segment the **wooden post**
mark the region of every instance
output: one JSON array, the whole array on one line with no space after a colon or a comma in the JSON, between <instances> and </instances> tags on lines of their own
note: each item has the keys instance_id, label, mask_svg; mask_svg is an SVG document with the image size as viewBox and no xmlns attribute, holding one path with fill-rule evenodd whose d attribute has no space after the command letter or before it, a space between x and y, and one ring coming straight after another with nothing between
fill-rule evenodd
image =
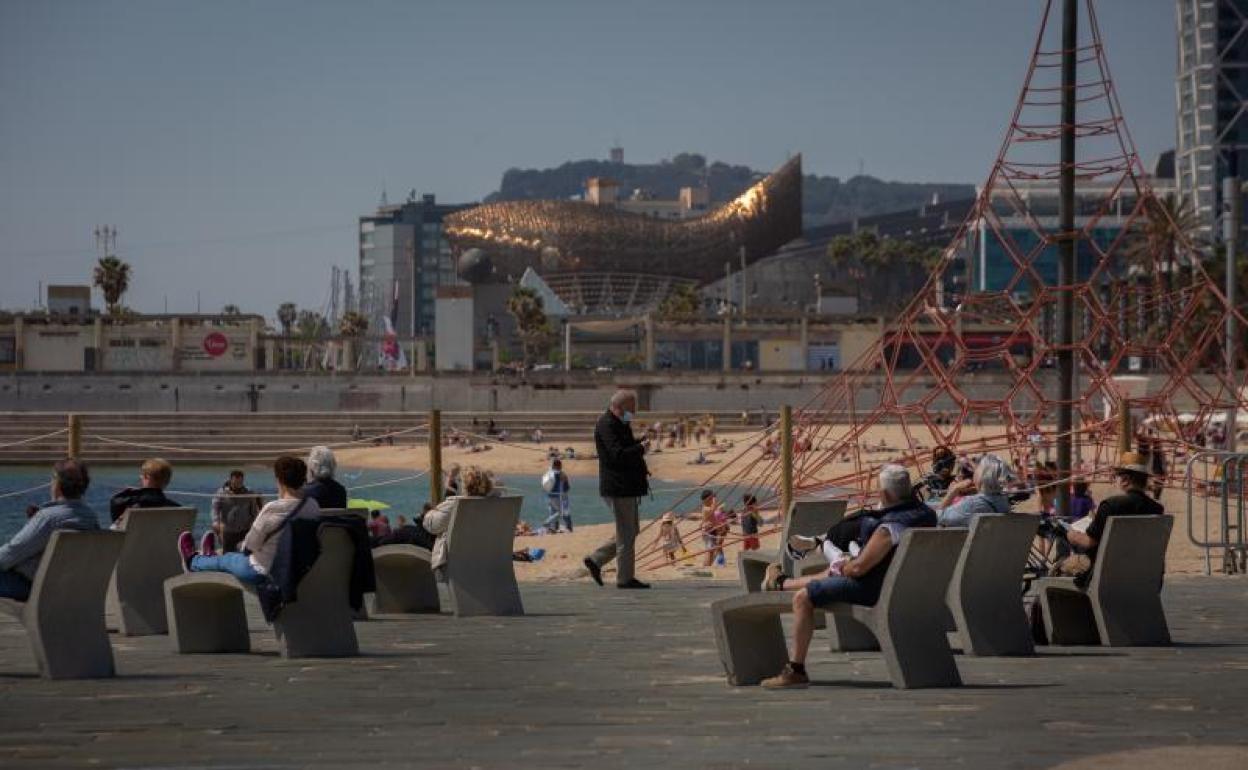
<instances>
[{"instance_id":1,"label":"wooden post","mask_svg":"<svg viewBox=\"0 0 1248 770\"><path fill-rule=\"evenodd\" d=\"M68 437L67 456L74 458L80 457L81 447L81 419L80 415L71 413L68 417Z\"/></svg>"},{"instance_id":2,"label":"wooden post","mask_svg":"<svg viewBox=\"0 0 1248 770\"><path fill-rule=\"evenodd\" d=\"M792 408L787 404L781 407L779 430L781 435L781 516L787 518L793 501L793 450L792 427ZM784 544L780 544L783 551Z\"/></svg>"},{"instance_id":3,"label":"wooden post","mask_svg":"<svg viewBox=\"0 0 1248 770\"><path fill-rule=\"evenodd\" d=\"M1132 451L1133 438L1132 431L1132 423L1130 411L1129 399L1125 397L1120 401L1119 412L1119 424L1118 449L1120 453Z\"/></svg>"},{"instance_id":4,"label":"wooden post","mask_svg":"<svg viewBox=\"0 0 1248 770\"><path fill-rule=\"evenodd\" d=\"M440 410L434 409L429 412L428 431L428 442L430 458L429 474L430 482L430 502L435 506L442 502L443 483L442 470Z\"/></svg>"}]
</instances>

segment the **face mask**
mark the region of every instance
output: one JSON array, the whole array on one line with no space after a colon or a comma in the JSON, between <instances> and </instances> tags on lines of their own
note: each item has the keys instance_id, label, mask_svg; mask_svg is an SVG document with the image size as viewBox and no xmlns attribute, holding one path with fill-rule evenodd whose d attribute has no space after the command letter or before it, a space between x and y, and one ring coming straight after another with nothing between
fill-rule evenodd
<instances>
[{"instance_id":1,"label":"face mask","mask_svg":"<svg viewBox=\"0 0 1248 770\"><path fill-rule=\"evenodd\" d=\"M633 417L633 413L629 411L624 411L621 416L621 421L626 424L630 423Z\"/></svg>"}]
</instances>

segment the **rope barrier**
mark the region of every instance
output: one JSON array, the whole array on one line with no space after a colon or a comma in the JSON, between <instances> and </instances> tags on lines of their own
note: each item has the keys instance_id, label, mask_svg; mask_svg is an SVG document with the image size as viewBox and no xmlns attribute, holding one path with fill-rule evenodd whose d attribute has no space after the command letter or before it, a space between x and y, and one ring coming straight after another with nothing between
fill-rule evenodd
<instances>
[{"instance_id":1,"label":"rope barrier","mask_svg":"<svg viewBox=\"0 0 1248 770\"><path fill-rule=\"evenodd\" d=\"M0 493L0 499L23 496L42 489L49 488L50 486L50 482L46 482L26 489L4 493Z\"/></svg>"},{"instance_id":2,"label":"rope barrier","mask_svg":"<svg viewBox=\"0 0 1248 770\"><path fill-rule=\"evenodd\" d=\"M39 441L57 436L62 435L68 432L68 428L62 428L48 433L17 441L4 444L0 444L0 449L2 449L34 443Z\"/></svg>"},{"instance_id":3,"label":"rope barrier","mask_svg":"<svg viewBox=\"0 0 1248 770\"><path fill-rule=\"evenodd\" d=\"M238 454L240 449L189 448L130 441L108 437L98 434L91 434L86 437L108 444L128 446L145 449L152 449L167 452L179 452L209 454ZM372 443L394 436L403 435L428 428L427 424L411 428L395 431L366 438L333 444L313 445L285 449L267 450L274 454L297 454L309 451L315 446L326 446L332 449L349 448L359 444Z\"/></svg>"}]
</instances>

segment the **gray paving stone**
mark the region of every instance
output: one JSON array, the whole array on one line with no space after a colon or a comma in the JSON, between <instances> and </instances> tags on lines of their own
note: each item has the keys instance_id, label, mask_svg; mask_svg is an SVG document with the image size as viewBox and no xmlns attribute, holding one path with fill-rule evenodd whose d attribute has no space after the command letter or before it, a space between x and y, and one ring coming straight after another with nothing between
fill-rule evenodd
<instances>
[{"instance_id":1,"label":"gray paving stone","mask_svg":"<svg viewBox=\"0 0 1248 770\"><path fill-rule=\"evenodd\" d=\"M383 616L357 626L363 658L284 661L259 617L251 617L252 654L175 656L166 637L116 637L117 680L49 682L38 678L20 626L0 621L0 767L149 767L259 768L330 767L566 768L1045 767L1089 755L1140 748L1248 744L1242 697L1248 686L1248 581L1231 578L1170 578L1164 596L1177 646L1151 649L1043 648L1035 659L957 658L967 686L959 690L893 691L878 653L826 653L817 637L810 668L816 686L804 691L776 692L726 686L711 635L708 604L739 589L722 583L668 583L629 595L584 584L525 586L525 617L454 619L448 616Z\"/></svg>"}]
</instances>

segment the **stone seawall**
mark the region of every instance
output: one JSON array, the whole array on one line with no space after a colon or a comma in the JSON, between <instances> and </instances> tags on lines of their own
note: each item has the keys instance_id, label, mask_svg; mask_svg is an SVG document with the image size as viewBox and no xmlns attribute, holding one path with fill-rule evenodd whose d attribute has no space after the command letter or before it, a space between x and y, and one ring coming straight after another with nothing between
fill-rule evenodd
<instances>
[{"instance_id":1,"label":"stone seawall","mask_svg":"<svg viewBox=\"0 0 1248 770\"><path fill-rule=\"evenodd\" d=\"M469 412L526 412L597 411L617 387L626 386L638 389L644 410L679 412L775 409L786 403L797 407L812 403L839 375L801 374L629 372L587 373L542 372L524 377L452 374L431 376L252 374L11 374L0 378L0 411L41 412L326 412L349 411L421 412L432 408ZM1000 392L1000 374L978 374L979 382L960 383L972 394ZM880 383L873 379L858 394L856 409L871 409L880 402ZM950 403L932 405L938 409L954 409Z\"/></svg>"}]
</instances>

